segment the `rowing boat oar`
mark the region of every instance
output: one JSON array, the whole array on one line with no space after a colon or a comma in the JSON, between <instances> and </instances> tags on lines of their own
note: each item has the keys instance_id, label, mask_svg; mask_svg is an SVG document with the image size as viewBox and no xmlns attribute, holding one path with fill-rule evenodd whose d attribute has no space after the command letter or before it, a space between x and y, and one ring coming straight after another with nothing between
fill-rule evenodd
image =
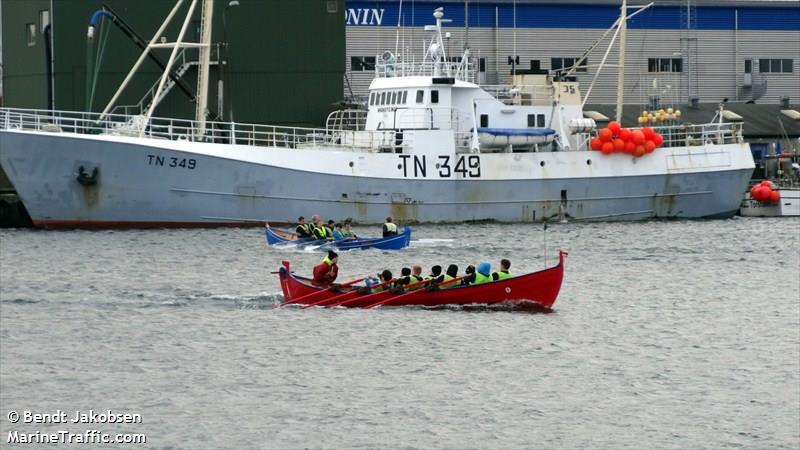
<instances>
[{"instance_id":1,"label":"rowing boat oar","mask_svg":"<svg viewBox=\"0 0 800 450\"><path fill-rule=\"evenodd\" d=\"M302 308L304 309L324 303L333 301L334 303L322 306L326 307L331 308L339 306L351 299L343 298L354 294L358 294L358 289L353 291L349 292L338 295L332 298L324 299L308 305L306 305ZM379 288L396 281L396 278L391 280L387 281L377 284L368 288L372 289ZM355 298L362 299L385 292L383 291L375 293L369 294Z\"/></svg>"},{"instance_id":2,"label":"rowing boat oar","mask_svg":"<svg viewBox=\"0 0 800 450\"><path fill-rule=\"evenodd\" d=\"M350 299L344 301L334 305L328 305L328 307L343 306L350 303L354 302L357 300L362 300L376 297L387 292L385 291L375 293L371 294L361 297L357 297ZM429 282L431 280L423 280L404 286L404 289L409 289ZM395 296L389 297L391 298L397 297Z\"/></svg>"},{"instance_id":3,"label":"rowing boat oar","mask_svg":"<svg viewBox=\"0 0 800 450\"><path fill-rule=\"evenodd\" d=\"M275 306L275 308L279 308L286 305L299 303L310 299L320 295L334 290L342 287L346 287L360 282L369 277L370 276L366 276L345 283L331 286L326 289L321 289L317 291L307 294L298 298L285 301Z\"/></svg>"},{"instance_id":4,"label":"rowing boat oar","mask_svg":"<svg viewBox=\"0 0 800 450\"><path fill-rule=\"evenodd\" d=\"M368 309L388 303L402 298L406 298L422 292L428 292L424 289L421 289L391 297L365 306L362 308ZM439 287L447 285L463 279L463 277L457 277L450 280L433 285Z\"/></svg>"}]
</instances>

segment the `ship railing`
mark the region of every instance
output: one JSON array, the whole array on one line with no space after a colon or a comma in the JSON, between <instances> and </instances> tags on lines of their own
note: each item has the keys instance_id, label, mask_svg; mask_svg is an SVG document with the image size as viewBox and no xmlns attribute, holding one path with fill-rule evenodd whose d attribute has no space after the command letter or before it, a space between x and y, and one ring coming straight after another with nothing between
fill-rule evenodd
<instances>
[{"instance_id":1,"label":"ship railing","mask_svg":"<svg viewBox=\"0 0 800 450\"><path fill-rule=\"evenodd\" d=\"M725 123L717 123L701 124L695 125L691 124L664 126L657 126L653 127L655 131L662 135L664 139L664 147L702 146L712 144L719 144L717 145L742 143L744 141L743 134L743 124L740 122L727 122Z\"/></svg>"},{"instance_id":2,"label":"ship railing","mask_svg":"<svg viewBox=\"0 0 800 450\"><path fill-rule=\"evenodd\" d=\"M474 58L463 61L445 61L435 62L431 61L417 62L413 61L409 62L401 61L382 61L380 55L376 57L375 74L377 78L407 77L416 76L439 77L451 77L457 80L474 83L476 80L476 74Z\"/></svg>"},{"instance_id":3,"label":"ship railing","mask_svg":"<svg viewBox=\"0 0 800 450\"><path fill-rule=\"evenodd\" d=\"M543 105L548 105L552 104L554 94L554 90L553 86L543 85L482 85L479 87L498 100L507 105L518 105L522 106Z\"/></svg>"},{"instance_id":4,"label":"ship railing","mask_svg":"<svg viewBox=\"0 0 800 450\"><path fill-rule=\"evenodd\" d=\"M25 109L0 108L0 127L8 129L85 134L103 134L158 139L270 147L299 148L326 148L359 151L382 151L408 146L409 138L399 142L394 130L365 131L361 130L342 130L334 131L318 128L291 127L223 122L207 122L204 135L198 137L199 126L197 121L182 119L153 118L147 123L142 116L132 116L112 114L101 120L98 113Z\"/></svg>"},{"instance_id":5,"label":"ship railing","mask_svg":"<svg viewBox=\"0 0 800 450\"><path fill-rule=\"evenodd\" d=\"M366 122L368 111L363 109L347 109L330 112L326 120L326 128L329 132L334 131L348 130L357 131L361 131L365 130Z\"/></svg>"}]
</instances>

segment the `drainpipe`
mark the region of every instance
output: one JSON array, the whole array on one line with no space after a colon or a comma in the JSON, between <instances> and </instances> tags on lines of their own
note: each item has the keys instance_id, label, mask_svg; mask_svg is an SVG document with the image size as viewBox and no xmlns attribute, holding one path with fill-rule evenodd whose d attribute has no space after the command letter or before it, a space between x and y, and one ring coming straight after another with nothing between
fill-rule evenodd
<instances>
[{"instance_id":1,"label":"drainpipe","mask_svg":"<svg viewBox=\"0 0 800 450\"><path fill-rule=\"evenodd\" d=\"M46 68L47 90L47 108L52 111L55 109L54 104L52 59L52 44L51 25L49 24L44 28L45 44Z\"/></svg>"}]
</instances>

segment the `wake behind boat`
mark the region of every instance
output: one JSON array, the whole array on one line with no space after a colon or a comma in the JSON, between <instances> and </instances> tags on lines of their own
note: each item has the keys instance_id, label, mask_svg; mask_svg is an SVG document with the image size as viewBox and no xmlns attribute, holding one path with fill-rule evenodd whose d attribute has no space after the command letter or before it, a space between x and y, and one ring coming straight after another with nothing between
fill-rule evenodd
<instances>
[{"instance_id":1,"label":"wake behind boat","mask_svg":"<svg viewBox=\"0 0 800 450\"><path fill-rule=\"evenodd\" d=\"M313 248L319 250L325 250L336 249L341 250L364 249L372 248L384 250L397 250L408 247L410 243L412 231L410 227L404 227L400 234L379 238L363 238L335 240L332 241L324 239L319 240L311 238L298 238L296 234L290 231L277 229L266 225L265 230L266 240L269 245L292 246L296 246L302 248Z\"/></svg>"}]
</instances>

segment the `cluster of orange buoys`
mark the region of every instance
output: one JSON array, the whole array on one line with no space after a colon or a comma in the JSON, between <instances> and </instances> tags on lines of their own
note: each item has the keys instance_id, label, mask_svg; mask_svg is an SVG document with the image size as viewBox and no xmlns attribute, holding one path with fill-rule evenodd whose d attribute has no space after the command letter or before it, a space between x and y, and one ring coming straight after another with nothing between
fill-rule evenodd
<instances>
[{"instance_id":1,"label":"cluster of orange buoys","mask_svg":"<svg viewBox=\"0 0 800 450\"><path fill-rule=\"evenodd\" d=\"M752 198L760 202L769 203L778 203L780 200L780 194L778 190L773 190L772 184L766 180L760 183L752 188L750 192Z\"/></svg>"},{"instance_id":2,"label":"cluster of orange buoys","mask_svg":"<svg viewBox=\"0 0 800 450\"><path fill-rule=\"evenodd\" d=\"M591 139L590 144L592 150L600 151L605 154L618 153L624 153L633 155L639 157L652 152L663 144L664 138L651 127L647 126L640 129L631 131L629 128L622 128L618 121L611 121L607 128L599 129L597 137Z\"/></svg>"}]
</instances>

